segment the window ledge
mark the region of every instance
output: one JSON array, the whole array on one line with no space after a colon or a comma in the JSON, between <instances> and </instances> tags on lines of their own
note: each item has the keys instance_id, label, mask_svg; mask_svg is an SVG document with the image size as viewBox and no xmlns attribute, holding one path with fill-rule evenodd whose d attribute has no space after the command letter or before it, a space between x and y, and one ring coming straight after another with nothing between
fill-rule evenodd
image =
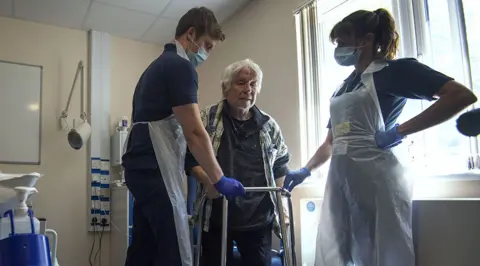
<instances>
[{"instance_id":1,"label":"window ledge","mask_svg":"<svg viewBox=\"0 0 480 266\"><path fill-rule=\"evenodd\" d=\"M480 200L480 171L472 171L460 174L436 175L418 175L414 176L410 175L410 179L413 183L413 187L412 200ZM305 193L309 195L313 193L317 196L323 197L323 191L325 187L325 179L326 177L314 176L314 178L309 178L302 184L297 187L296 190L305 191L301 193L303 197L308 197Z\"/></svg>"},{"instance_id":2,"label":"window ledge","mask_svg":"<svg viewBox=\"0 0 480 266\"><path fill-rule=\"evenodd\" d=\"M480 200L480 171L465 172L467 173L456 174L424 176L413 177L414 187L413 195L412 199L417 200L443 200L447 199L452 200L461 200L465 199L474 200Z\"/></svg>"},{"instance_id":3,"label":"window ledge","mask_svg":"<svg viewBox=\"0 0 480 266\"><path fill-rule=\"evenodd\" d=\"M451 174L429 175L426 175L420 176L417 178L428 180L430 179L435 180L457 181L463 181L480 180L480 170L474 170L467 172L463 173Z\"/></svg>"}]
</instances>

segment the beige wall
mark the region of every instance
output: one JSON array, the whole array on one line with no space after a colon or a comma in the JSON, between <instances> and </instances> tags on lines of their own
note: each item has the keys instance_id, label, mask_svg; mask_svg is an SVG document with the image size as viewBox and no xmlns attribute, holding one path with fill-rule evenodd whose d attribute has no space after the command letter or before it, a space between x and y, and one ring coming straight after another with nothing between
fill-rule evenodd
<instances>
[{"instance_id":1,"label":"beige wall","mask_svg":"<svg viewBox=\"0 0 480 266\"><path fill-rule=\"evenodd\" d=\"M48 227L56 230L59 235L58 255L61 264L68 265L82 266L88 264L88 256L92 238L87 234L87 154L85 149L76 152L70 148L66 138L66 133L59 130L57 118L65 106L79 59L87 62L87 36L85 32L12 19L0 18L0 34L2 41L0 52L0 59L43 66L42 117L42 135L41 166L0 165L0 169L5 172L30 172L34 171L44 174L37 184L37 188L39 192L34 201L34 210L37 217L46 217ZM70 117L79 117L79 90L77 89L69 111Z\"/></svg>"},{"instance_id":2,"label":"beige wall","mask_svg":"<svg viewBox=\"0 0 480 266\"><path fill-rule=\"evenodd\" d=\"M250 58L260 65L264 73L264 77L262 91L258 98L257 105L272 116L281 126L285 140L292 155L291 168L301 167L299 108L298 71L297 62L296 34L293 10L306 0L255 0L225 26L226 36L226 41L218 46L207 61L199 69L199 99L202 107L212 104L221 99L220 76L223 70L228 64L241 59ZM297 251L297 258L301 259L300 246L300 198L307 197L316 197L322 194L322 189L314 185L310 186L299 187L294 190L294 210Z\"/></svg>"},{"instance_id":3,"label":"beige wall","mask_svg":"<svg viewBox=\"0 0 480 266\"><path fill-rule=\"evenodd\" d=\"M121 116L126 116L130 118L132 109L132 100L135 87L142 73L151 62L160 55L163 50L163 46L159 45L138 42L126 39L116 37L112 37L111 58L111 110L112 132L115 124Z\"/></svg>"},{"instance_id":4,"label":"beige wall","mask_svg":"<svg viewBox=\"0 0 480 266\"><path fill-rule=\"evenodd\" d=\"M89 157L85 148L79 151L72 150L67 143L66 134L58 128L57 119L67 100L77 65L79 60L87 61L88 53L87 32L5 18L0 18L0 34L1 38L0 53L0 60L4 60L43 66L42 117L42 163L38 166L0 165L0 171L14 173L35 171L45 175L36 185L39 192L34 201L34 210L37 217L47 217L48 227L57 231L59 236L58 255L60 265L77 266L89 265L88 260L93 238L91 234L87 232L89 183L87 158ZM130 116L133 91L139 77L145 68L162 50L162 46L140 43L120 38L112 37L111 68L111 102L112 124L122 115ZM73 97L69 113L69 125L72 117L79 118L79 92L78 87ZM109 265L109 238L107 233L102 240L102 265Z\"/></svg>"}]
</instances>

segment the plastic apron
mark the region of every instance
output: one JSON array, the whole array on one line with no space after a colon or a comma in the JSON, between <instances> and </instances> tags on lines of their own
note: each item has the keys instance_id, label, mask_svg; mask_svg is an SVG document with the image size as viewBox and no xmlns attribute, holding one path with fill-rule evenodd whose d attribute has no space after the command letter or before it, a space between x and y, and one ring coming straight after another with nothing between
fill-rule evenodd
<instances>
[{"instance_id":1,"label":"plastic apron","mask_svg":"<svg viewBox=\"0 0 480 266\"><path fill-rule=\"evenodd\" d=\"M185 176L184 167L185 157L187 145L186 140L184 136L182 127L176 119L174 114L162 120L151 122L138 122L133 124L132 128L138 124L147 124L149 128L149 133L150 137L160 171L169 197L171 202L172 206L179 249L182 260L182 266L189 266L193 265L193 260L191 247L190 230L188 222L187 205L183 190L183 184Z\"/></svg>"},{"instance_id":2,"label":"plastic apron","mask_svg":"<svg viewBox=\"0 0 480 266\"><path fill-rule=\"evenodd\" d=\"M332 98L330 107L333 138L333 149L330 167L326 185L317 238L315 266L415 266L411 222L411 188L403 174L403 169L392 150L380 150L376 145L374 136L377 131L383 131L385 127L372 74L387 66L387 62L379 61L371 64L361 76L362 85L354 91Z\"/></svg>"},{"instance_id":3,"label":"plastic apron","mask_svg":"<svg viewBox=\"0 0 480 266\"><path fill-rule=\"evenodd\" d=\"M183 185L185 177L184 165L187 146L182 127L176 119L174 114L162 120L150 122L138 122L133 124L132 128L137 124L148 124L150 137L160 171L172 205L176 231L180 255L182 259L182 266L193 266L192 248L190 232L190 228L188 222L187 203L183 191ZM189 60L182 46L176 40L177 54L187 60Z\"/></svg>"}]
</instances>

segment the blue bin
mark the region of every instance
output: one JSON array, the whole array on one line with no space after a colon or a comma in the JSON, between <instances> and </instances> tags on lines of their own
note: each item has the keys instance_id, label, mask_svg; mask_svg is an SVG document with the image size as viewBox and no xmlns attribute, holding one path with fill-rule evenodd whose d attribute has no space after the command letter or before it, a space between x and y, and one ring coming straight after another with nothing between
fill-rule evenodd
<instances>
[{"instance_id":1,"label":"blue bin","mask_svg":"<svg viewBox=\"0 0 480 266\"><path fill-rule=\"evenodd\" d=\"M52 266L50 256L50 252L48 239L46 236L39 234L17 234L2 240L0 240L0 266Z\"/></svg>"}]
</instances>

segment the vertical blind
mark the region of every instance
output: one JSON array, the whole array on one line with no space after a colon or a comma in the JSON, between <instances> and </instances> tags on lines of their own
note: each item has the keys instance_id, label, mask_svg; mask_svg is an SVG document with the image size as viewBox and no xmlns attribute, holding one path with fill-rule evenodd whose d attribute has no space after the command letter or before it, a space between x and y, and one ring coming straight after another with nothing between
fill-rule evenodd
<instances>
[{"instance_id":1,"label":"vertical blind","mask_svg":"<svg viewBox=\"0 0 480 266\"><path fill-rule=\"evenodd\" d=\"M318 41L319 30L317 1L315 0L306 4L296 11L295 15L296 25L297 26L299 63L300 91L301 110L300 111L301 116L302 140L302 162L313 154L320 144L319 141L321 138L321 122L319 118L320 109L320 95L319 91L320 85L320 57L319 53L321 50Z\"/></svg>"}]
</instances>

